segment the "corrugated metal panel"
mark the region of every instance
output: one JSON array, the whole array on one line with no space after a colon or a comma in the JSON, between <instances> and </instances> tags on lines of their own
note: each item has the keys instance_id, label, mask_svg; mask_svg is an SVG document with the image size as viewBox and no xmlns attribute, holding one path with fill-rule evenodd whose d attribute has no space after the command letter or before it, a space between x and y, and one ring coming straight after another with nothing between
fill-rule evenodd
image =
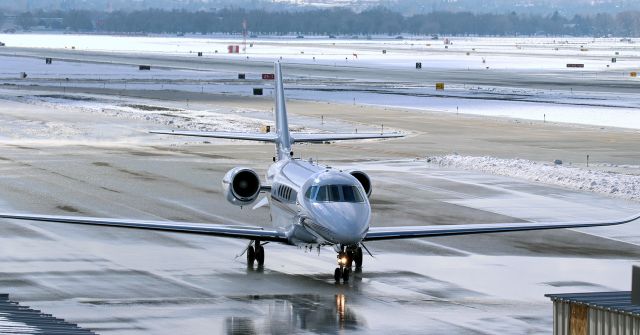
<instances>
[{"instance_id":1,"label":"corrugated metal panel","mask_svg":"<svg viewBox=\"0 0 640 335\"><path fill-rule=\"evenodd\" d=\"M596 335L598 334L597 329L598 314L599 310L589 308L589 317L588 315L589 320L589 330L588 334L591 335Z\"/></svg>"},{"instance_id":2,"label":"corrugated metal panel","mask_svg":"<svg viewBox=\"0 0 640 335\"><path fill-rule=\"evenodd\" d=\"M570 308L570 304L559 301L555 301L554 304L554 317L553 315L554 322L554 326L553 331L554 335L569 335L569 328Z\"/></svg>"},{"instance_id":3,"label":"corrugated metal panel","mask_svg":"<svg viewBox=\"0 0 640 335\"><path fill-rule=\"evenodd\" d=\"M545 295L553 301L561 301L570 303L574 303L586 305L590 307L599 308L625 314L629 314L635 316L640 316L640 305L635 305L631 304L631 291L623 291L621 292L608 292L586 293L558 294L551 294Z\"/></svg>"},{"instance_id":4,"label":"corrugated metal panel","mask_svg":"<svg viewBox=\"0 0 640 335\"><path fill-rule=\"evenodd\" d=\"M0 294L0 333L19 334L66 334L73 335L78 334L85 335L96 334L93 332L79 327L75 324L69 323L61 319L56 318L49 314L45 314L38 310L31 309L20 305L16 302L10 301L8 294Z\"/></svg>"},{"instance_id":5,"label":"corrugated metal panel","mask_svg":"<svg viewBox=\"0 0 640 335\"><path fill-rule=\"evenodd\" d=\"M554 303L554 335L588 334L593 335L640 335L640 306L631 304L631 292L604 292L601 293L559 294L547 295ZM586 332L583 328L578 329L578 323L587 327ZM579 323L578 319L582 320L586 316L586 323ZM584 308L588 308L585 314Z\"/></svg>"}]
</instances>

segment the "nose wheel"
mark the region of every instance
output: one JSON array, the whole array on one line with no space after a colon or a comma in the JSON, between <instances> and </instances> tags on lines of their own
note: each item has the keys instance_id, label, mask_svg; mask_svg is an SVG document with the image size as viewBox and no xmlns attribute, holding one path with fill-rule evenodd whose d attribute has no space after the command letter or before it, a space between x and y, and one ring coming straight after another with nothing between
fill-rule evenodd
<instances>
[{"instance_id":1,"label":"nose wheel","mask_svg":"<svg viewBox=\"0 0 640 335\"><path fill-rule=\"evenodd\" d=\"M340 283L341 278L344 283L348 283L351 270L352 269L345 267L339 267L335 269L334 274L334 278L336 283Z\"/></svg>"},{"instance_id":2,"label":"nose wheel","mask_svg":"<svg viewBox=\"0 0 640 335\"><path fill-rule=\"evenodd\" d=\"M334 278L336 283L339 283L341 280L346 283L349 279L351 273L351 269L355 262L356 271L362 268L363 256L361 247L357 247L355 248L343 248L343 250L339 252L337 257L338 265L334 272Z\"/></svg>"}]
</instances>

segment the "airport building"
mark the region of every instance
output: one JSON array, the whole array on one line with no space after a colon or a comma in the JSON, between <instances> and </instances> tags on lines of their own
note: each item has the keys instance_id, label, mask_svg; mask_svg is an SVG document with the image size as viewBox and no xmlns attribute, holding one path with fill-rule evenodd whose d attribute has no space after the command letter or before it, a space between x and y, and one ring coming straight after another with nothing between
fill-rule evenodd
<instances>
[{"instance_id":1,"label":"airport building","mask_svg":"<svg viewBox=\"0 0 640 335\"><path fill-rule=\"evenodd\" d=\"M553 335L640 335L640 267L633 266L632 291L556 294L547 294L553 303Z\"/></svg>"}]
</instances>

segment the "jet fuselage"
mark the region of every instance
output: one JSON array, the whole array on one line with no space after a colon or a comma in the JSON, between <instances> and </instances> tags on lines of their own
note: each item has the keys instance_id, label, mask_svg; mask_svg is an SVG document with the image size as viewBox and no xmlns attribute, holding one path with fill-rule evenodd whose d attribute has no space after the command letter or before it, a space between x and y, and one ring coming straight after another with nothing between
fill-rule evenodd
<instances>
[{"instance_id":1,"label":"jet fuselage","mask_svg":"<svg viewBox=\"0 0 640 335\"><path fill-rule=\"evenodd\" d=\"M305 160L284 158L278 161L270 166L266 174L267 183L271 185L271 191L269 195L272 223L277 230L284 232L292 244L301 245L330 245L343 246L358 245L362 240L368 231L371 218L371 207L363 188L356 178L345 172Z\"/></svg>"}]
</instances>

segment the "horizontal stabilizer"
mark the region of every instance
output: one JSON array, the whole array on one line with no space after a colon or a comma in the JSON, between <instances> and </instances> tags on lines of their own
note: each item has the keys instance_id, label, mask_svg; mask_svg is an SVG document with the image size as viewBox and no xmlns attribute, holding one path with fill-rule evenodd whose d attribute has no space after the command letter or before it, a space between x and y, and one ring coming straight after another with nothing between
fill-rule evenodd
<instances>
[{"instance_id":1,"label":"horizontal stabilizer","mask_svg":"<svg viewBox=\"0 0 640 335\"><path fill-rule=\"evenodd\" d=\"M230 139L245 140L267 142L275 142L278 136L274 133L256 133L234 132L214 132L192 131L174 131L170 130L164 131L160 130L158 131L150 131L150 133L157 134L188 136L202 137L213 138Z\"/></svg>"},{"instance_id":2,"label":"horizontal stabilizer","mask_svg":"<svg viewBox=\"0 0 640 335\"><path fill-rule=\"evenodd\" d=\"M381 134L377 133L291 133L291 141L294 143L317 143L331 141L353 140L370 139L383 139L404 137L404 134L394 133ZM160 130L156 131L150 131L150 133L157 134L188 136L214 138L244 140L267 142L275 142L277 138L277 133L255 133L233 132L214 132L192 131L185 131Z\"/></svg>"},{"instance_id":3,"label":"horizontal stabilizer","mask_svg":"<svg viewBox=\"0 0 640 335\"><path fill-rule=\"evenodd\" d=\"M389 133L385 134L375 133L307 133L292 133L293 140L295 143L312 142L310 143L316 142L335 141L348 140L371 139L378 139L395 138L404 137L404 135L397 133Z\"/></svg>"}]
</instances>

